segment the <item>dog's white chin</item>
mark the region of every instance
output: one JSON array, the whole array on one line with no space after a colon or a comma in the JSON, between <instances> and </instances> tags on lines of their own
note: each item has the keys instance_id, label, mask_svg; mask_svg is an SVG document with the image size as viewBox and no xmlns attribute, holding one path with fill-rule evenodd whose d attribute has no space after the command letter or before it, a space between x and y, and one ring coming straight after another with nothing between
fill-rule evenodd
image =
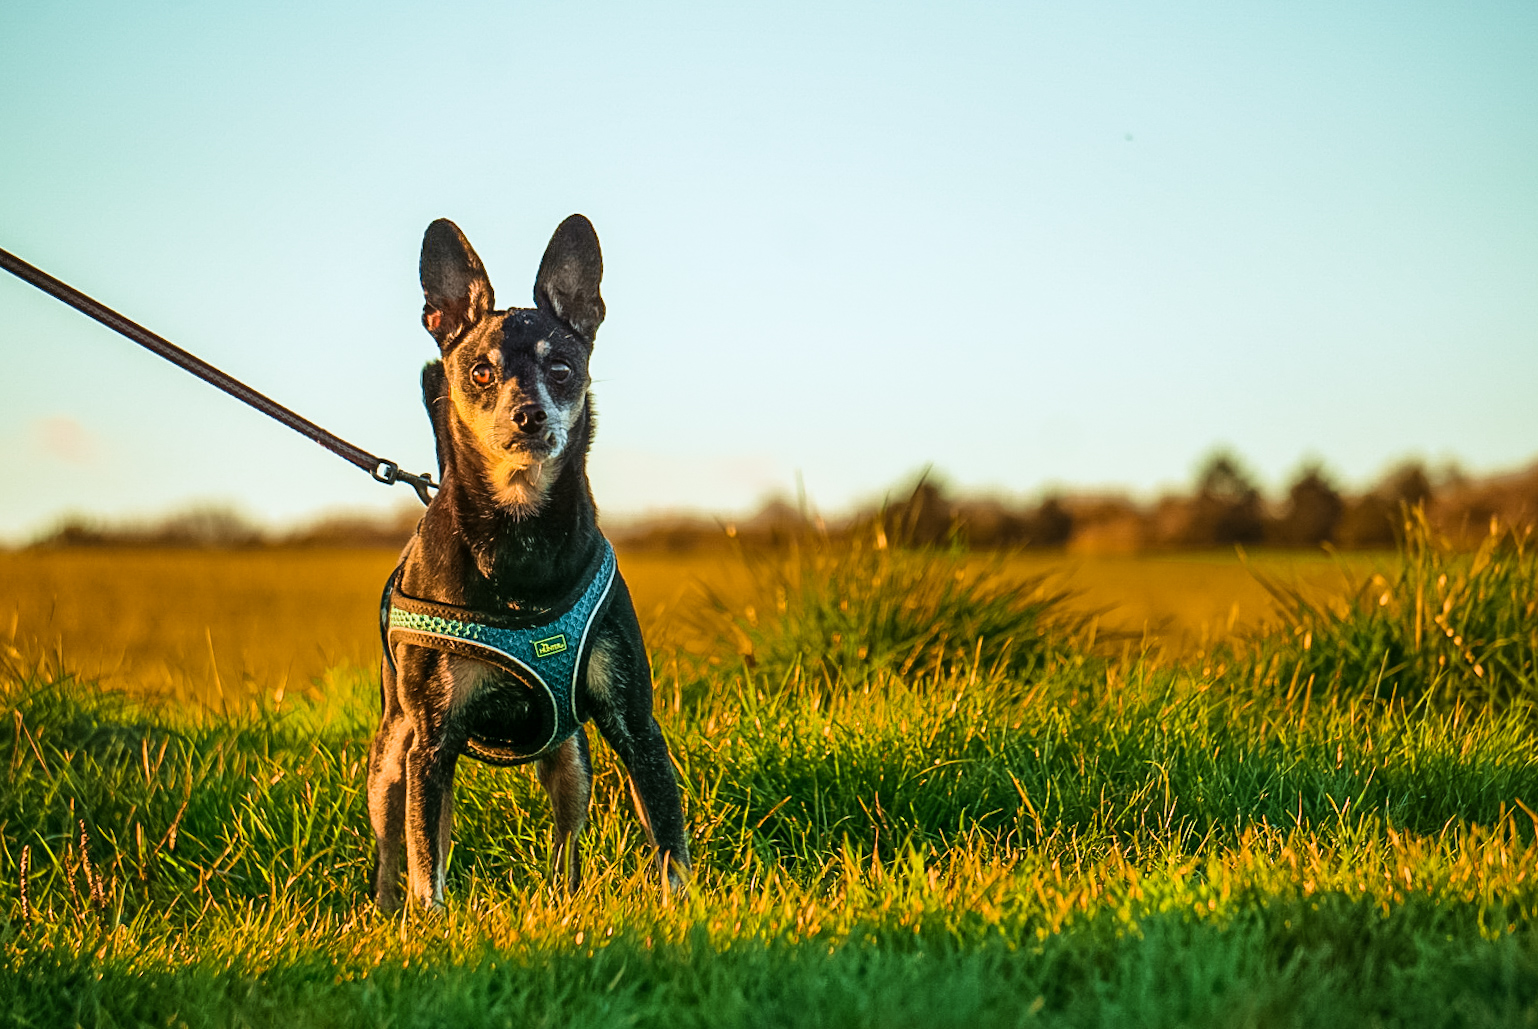
<instances>
[{"instance_id":1,"label":"dog's white chin","mask_svg":"<svg viewBox=\"0 0 1538 1029\"><path fill-rule=\"evenodd\" d=\"M519 520L536 515L544 504L549 486L550 460L537 461L524 457L502 462L492 470L493 493L497 504Z\"/></svg>"}]
</instances>

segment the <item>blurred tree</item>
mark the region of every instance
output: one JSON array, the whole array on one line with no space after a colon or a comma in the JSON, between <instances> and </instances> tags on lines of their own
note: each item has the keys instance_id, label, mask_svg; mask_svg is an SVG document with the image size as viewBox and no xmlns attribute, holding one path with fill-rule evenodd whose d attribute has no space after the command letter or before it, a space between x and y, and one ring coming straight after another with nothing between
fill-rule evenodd
<instances>
[{"instance_id":1,"label":"blurred tree","mask_svg":"<svg viewBox=\"0 0 1538 1029\"><path fill-rule=\"evenodd\" d=\"M889 539L896 545L924 546L942 543L950 537L955 527L955 515L954 506L941 487L926 472L916 483L912 492L906 500L888 505L882 515L883 526Z\"/></svg>"},{"instance_id":2,"label":"blurred tree","mask_svg":"<svg viewBox=\"0 0 1538 1029\"><path fill-rule=\"evenodd\" d=\"M1392 468L1373 490L1349 505L1339 525L1338 538L1343 546L1358 548L1377 548L1394 546L1402 528L1403 508L1428 503L1433 499L1433 489L1423 463L1411 459Z\"/></svg>"},{"instance_id":3,"label":"blurred tree","mask_svg":"<svg viewBox=\"0 0 1538 1029\"><path fill-rule=\"evenodd\" d=\"M1385 548L1393 546L1396 540L1396 527L1399 517L1398 508L1376 493L1368 493L1348 503L1337 528L1337 541L1343 547L1357 549Z\"/></svg>"},{"instance_id":4,"label":"blurred tree","mask_svg":"<svg viewBox=\"0 0 1538 1029\"><path fill-rule=\"evenodd\" d=\"M1189 545L1253 543L1263 539L1264 529L1259 492L1235 455L1225 450L1217 450L1205 461L1198 476L1197 494L1192 503L1191 515L1184 533L1184 542Z\"/></svg>"},{"instance_id":5,"label":"blurred tree","mask_svg":"<svg viewBox=\"0 0 1538 1029\"><path fill-rule=\"evenodd\" d=\"M955 535L969 547L985 548L1010 545L1018 534L1019 519L1005 508L1003 504L994 499L971 499L958 501L952 511Z\"/></svg>"},{"instance_id":6,"label":"blurred tree","mask_svg":"<svg viewBox=\"0 0 1538 1029\"><path fill-rule=\"evenodd\" d=\"M1410 506L1430 502L1434 493L1428 473L1423 463L1414 459L1402 463L1390 471L1374 491L1395 507L1400 503Z\"/></svg>"},{"instance_id":7,"label":"blurred tree","mask_svg":"<svg viewBox=\"0 0 1538 1029\"><path fill-rule=\"evenodd\" d=\"M1281 517L1273 526L1273 538L1279 544L1295 546L1317 546L1323 543L1333 542L1346 505L1342 497L1317 462L1311 462L1303 468L1298 477L1289 488L1287 504Z\"/></svg>"},{"instance_id":8,"label":"blurred tree","mask_svg":"<svg viewBox=\"0 0 1538 1029\"><path fill-rule=\"evenodd\" d=\"M1028 545L1042 547L1062 547L1068 543L1074 528L1074 517L1064 505L1060 497L1054 494L1045 498L1035 512L1029 516L1026 532Z\"/></svg>"}]
</instances>

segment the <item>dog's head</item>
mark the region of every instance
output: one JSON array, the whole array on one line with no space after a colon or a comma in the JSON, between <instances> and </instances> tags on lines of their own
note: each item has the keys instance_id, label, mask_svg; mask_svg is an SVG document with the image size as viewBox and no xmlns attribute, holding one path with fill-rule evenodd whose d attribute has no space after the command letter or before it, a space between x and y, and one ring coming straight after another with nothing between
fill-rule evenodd
<instances>
[{"instance_id":1,"label":"dog's head","mask_svg":"<svg viewBox=\"0 0 1538 1029\"><path fill-rule=\"evenodd\" d=\"M424 295L423 324L440 345L445 389L435 402L449 406L447 422L456 451L471 447L493 500L519 518L539 511L552 482L578 445L576 437L588 414L589 360L594 338L606 312L600 292L602 261L598 238L587 218L574 214L561 223L549 242L536 277L533 308L494 309L493 290L482 263L457 225L443 218L433 222L424 234L419 273Z\"/></svg>"}]
</instances>

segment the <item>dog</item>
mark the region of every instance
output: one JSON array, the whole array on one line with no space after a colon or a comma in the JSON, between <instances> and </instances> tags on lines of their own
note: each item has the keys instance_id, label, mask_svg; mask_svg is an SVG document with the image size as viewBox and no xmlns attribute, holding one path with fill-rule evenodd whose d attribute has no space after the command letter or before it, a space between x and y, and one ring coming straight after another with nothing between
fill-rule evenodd
<instances>
[{"instance_id":1,"label":"dog","mask_svg":"<svg viewBox=\"0 0 1538 1029\"><path fill-rule=\"evenodd\" d=\"M532 308L494 309L493 288L481 261L455 223L441 218L425 230L420 259L424 325L441 353L422 373L423 396L434 428L441 482L386 587L380 610L384 648L381 720L371 748L367 787L370 818L377 845L372 897L382 911L399 909L402 849L410 898L428 908L442 906L456 764L461 755L500 765L532 763L554 812L551 882L572 891L581 883L579 837L591 796L592 767L585 725L590 720L625 765L634 804L667 889L683 890L691 866L679 796L666 742L652 712L651 669L632 601L599 525L585 465L595 426L588 362L606 308L600 293L602 258L597 235L587 218L573 214L556 228L538 269Z\"/></svg>"}]
</instances>

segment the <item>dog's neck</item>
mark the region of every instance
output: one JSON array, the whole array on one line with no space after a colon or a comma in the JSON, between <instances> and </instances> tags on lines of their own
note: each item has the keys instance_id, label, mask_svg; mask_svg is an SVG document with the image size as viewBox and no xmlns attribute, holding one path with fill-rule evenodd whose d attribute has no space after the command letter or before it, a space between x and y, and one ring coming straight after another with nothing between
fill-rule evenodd
<instances>
[{"instance_id":1,"label":"dog's neck","mask_svg":"<svg viewBox=\"0 0 1538 1029\"><path fill-rule=\"evenodd\" d=\"M487 610L549 606L560 601L588 568L600 543L596 511L585 468L593 427L591 397L540 501L530 510L512 511L501 500L484 455L466 440L470 431L448 404L430 405L438 444L441 486L423 518L421 545L430 551L428 565L445 573L433 586L444 601Z\"/></svg>"}]
</instances>

